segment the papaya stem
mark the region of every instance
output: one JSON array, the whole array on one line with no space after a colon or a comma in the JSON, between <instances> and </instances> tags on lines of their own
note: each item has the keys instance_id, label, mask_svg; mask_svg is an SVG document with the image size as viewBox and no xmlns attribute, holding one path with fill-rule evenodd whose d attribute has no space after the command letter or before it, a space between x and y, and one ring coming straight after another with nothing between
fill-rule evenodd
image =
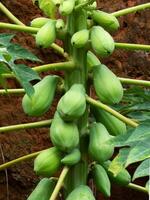
<instances>
[{"instance_id":1,"label":"papaya stem","mask_svg":"<svg viewBox=\"0 0 150 200\"><path fill-rule=\"evenodd\" d=\"M8 126L0 127L0 133L2 133L12 131L16 131L24 129L38 128L45 127L49 126L51 124L52 120L44 120L42 121L34 122L22 124L12 125Z\"/></svg>"},{"instance_id":2,"label":"papaya stem","mask_svg":"<svg viewBox=\"0 0 150 200\"><path fill-rule=\"evenodd\" d=\"M5 7L1 2L0 5L0 9L10 20L16 24L21 25L25 26L24 25L17 17L16 17Z\"/></svg>"},{"instance_id":3,"label":"papaya stem","mask_svg":"<svg viewBox=\"0 0 150 200\"><path fill-rule=\"evenodd\" d=\"M38 154L44 150L40 151L29 154L26 155L13 160L5 163L1 165L0 166L0 171L4 170L10 167L11 166L12 166L23 161L29 160L37 156L38 155L40 155Z\"/></svg>"},{"instance_id":4,"label":"papaya stem","mask_svg":"<svg viewBox=\"0 0 150 200\"><path fill-rule=\"evenodd\" d=\"M87 102L98 108L99 108L103 109L119 119L129 125L136 128L138 125L139 124L126 117L121 114L108 106L104 104L99 101L97 101L93 99L87 95L86 98Z\"/></svg>"},{"instance_id":5,"label":"papaya stem","mask_svg":"<svg viewBox=\"0 0 150 200\"><path fill-rule=\"evenodd\" d=\"M117 11L112 13L112 15L116 16L114 17L119 17L125 15L139 11L147 9L150 9L150 3L146 3L144 4L140 4L142 5L135 6L128 8Z\"/></svg>"},{"instance_id":6,"label":"papaya stem","mask_svg":"<svg viewBox=\"0 0 150 200\"><path fill-rule=\"evenodd\" d=\"M150 51L150 45L137 44L123 43L115 43L115 48L118 49L134 50L139 50Z\"/></svg>"},{"instance_id":7,"label":"papaya stem","mask_svg":"<svg viewBox=\"0 0 150 200\"><path fill-rule=\"evenodd\" d=\"M60 190L63 185L64 180L69 170L70 169L66 166L65 166L62 171L59 178L57 183L51 196L49 200L55 200L57 197Z\"/></svg>"},{"instance_id":8,"label":"papaya stem","mask_svg":"<svg viewBox=\"0 0 150 200\"><path fill-rule=\"evenodd\" d=\"M143 192L148 194L148 192L145 187L140 186L136 184L131 183L127 185L127 187L133 189L137 191Z\"/></svg>"},{"instance_id":9,"label":"papaya stem","mask_svg":"<svg viewBox=\"0 0 150 200\"><path fill-rule=\"evenodd\" d=\"M122 82L120 83L127 84L131 85L129 84L133 85L137 85L150 87L150 81L143 80L131 79L127 78L123 78L119 77L119 80Z\"/></svg>"},{"instance_id":10,"label":"papaya stem","mask_svg":"<svg viewBox=\"0 0 150 200\"><path fill-rule=\"evenodd\" d=\"M74 62L70 60L70 61L65 62L53 63L43 65L34 67L32 69L37 72L39 73L44 72L50 70L70 70L74 68L75 68L75 66ZM1 75L5 78L15 78L15 75L12 73L8 74L3 74Z\"/></svg>"}]
</instances>

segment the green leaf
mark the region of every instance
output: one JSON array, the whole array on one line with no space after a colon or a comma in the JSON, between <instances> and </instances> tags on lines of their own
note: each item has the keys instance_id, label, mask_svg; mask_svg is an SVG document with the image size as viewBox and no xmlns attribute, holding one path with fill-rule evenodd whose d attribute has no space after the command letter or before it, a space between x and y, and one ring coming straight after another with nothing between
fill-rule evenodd
<instances>
[{"instance_id":1,"label":"green leaf","mask_svg":"<svg viewBox=\"0 0 150 200\"><path fill-rule=\"evenodd\" d=\"M11 55L12 59L12 61L14 61L18 59L25 59L33 61L41 61L40 59L36 57L33 53L30 52L26 49L17 44L12 44L8 46L7 50L10 55Z\"/></svg>"},{"instance_id":2,"label":"green leaf","mask_svg":"<svg viewBox=\"0 0 150 200\"><path fill-rule=\"evenodd\" d=\"M3 33L1 34L0 35L0 45L5 46L5 47L9 45L11 40L15 35L13 34Z\"/></svg>"},{"instance_id":3,"label":"green leaf","mask_svg":"<svg viewBox=\"0 0 150 200\"><path fill-rule=\"evenodd\" d=\"M20 83L25 90L27 94L27 95L31 97L33 95L34 91L34 89L31 83L30 82L30 81L35 80L39 80L41 79L38 74L38 73L33 70L25 65L23 64L11 64L12 71L13 71Z\"/></svg>"},{"instance_id":4,"label":"green leaf","mask_svg":"<svg viewBox=\"0 0 150 200\"><path fill-rule=\"evenodd\" d=\"M132 179L133 181L138 178L142 177L149 176L150 172L150 158L145 160L137 167L136 171L135 171Z\"/></svg>"},{"instance_id":5,"label":"green leaf","mask_svg":"<svg viewBox=\"0 0 150 200\"><path fill-rule=\"evenodd\" d=\"M46 15L51 18L55 19L56 11L56 7L53 1L51 0L38 0L39 6L39 7L44 13Z\"/></svg>"},{"instance_id":6,"label":"green leaf","mask_svg":"<svg viewBox=\"0 0 150 200\"><path fill-rule=\"evenodd\" d=\"M1 63L0 61L0 74L11 73L11 71L8 66L4 63L3 62Z\"/></svg>"}]
</instances>

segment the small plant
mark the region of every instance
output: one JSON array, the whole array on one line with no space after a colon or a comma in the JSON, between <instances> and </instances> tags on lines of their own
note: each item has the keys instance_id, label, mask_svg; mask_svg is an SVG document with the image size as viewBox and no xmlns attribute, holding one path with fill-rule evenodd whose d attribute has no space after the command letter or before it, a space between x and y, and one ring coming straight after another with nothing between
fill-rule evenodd
<instances>
[{"instance_id":1,"label":"small plant","mask_svg":"<svg viewBox=\"0 0 150 200\"><path fill-rule=\"evenodd\" d=\"M66 200L77 200L81 199L94 200L94 195L88 184L89 178L93 181L97 190L107 197L111 197L111 184L117 184L135 189L144 192L148 194L148 181L145 187L139 186L131 182L131 180L149 175L149 169L150 149L149 144L150 138L149 115L145 110L145 121L141 120L137 121L128 117L133 118L137 116L132 113L149 109L149 91L145 92L142 90L143 100L140 95L141 101L138 105L139 97L133 94L138 90L124 91L122 83L150 86L150 82L131 79L119 78L106 66L101 63L97 56L101 58L111 55L116 48L131 50L137 50L150 51L150 45L146 45L119 43L115 42L110 33L118 30L119 24L118 17L130 13L145 9L150 7L150 3L137 6L118 11L110 14L102 11L97 10L96 1L92 0L35 0L32 2L37 4L47 16L34 19L29 27L23 24L0 3L0 9L16 24L0 23L0 28L6 28L19 31L27 32L33 35L38 47L47 48L52 47L67 60L66 62L47 64L32 68L29 68L25 65L15 63L16 59L26 59L34 61L40 61L37 57L32 54L18 45L11 43L13 35L9 34L0 34L0 77L4 87L6 85L5 80L8 77L17 78L24 89L11 89L1 90L1 93L26 93L22 100L23 111L30 116L41 116L50 109L56 90L60 90L63 94L58 103L53 119L44 121L0 128L0 132L3 132L25 128L41 127L50 125L50 140L54 146L48 149L25 156L17 160L11 161L0 166L0 170L4 169L20 161L36 157L34 163L34 171L43 178L29 196L27 200L37 200L42 198L44 200L55 200L60 192ZM38 73L54 69L57 70L64 70L65 76L64 81L60 76L48 75L41 80ZM132 178L126 168L130 164L141 161ZM94 100L90 95L93 86L98 100ZM56 39L63 40L63 48L54 43ZM119 154L112 159L116 147L120 147ZM64 20L55 18L57 11L61 14ZM31 81L36 79L40 81L32 87ZM59 177L53 177L61 168L62 171Z\"/></svg>"}]
</instances>

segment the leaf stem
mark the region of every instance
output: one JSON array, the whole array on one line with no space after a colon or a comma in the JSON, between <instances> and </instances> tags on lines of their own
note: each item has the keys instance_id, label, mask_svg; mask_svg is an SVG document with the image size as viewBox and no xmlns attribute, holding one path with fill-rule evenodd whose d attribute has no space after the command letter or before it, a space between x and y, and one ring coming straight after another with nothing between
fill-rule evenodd
<instances>
[{"instance_id":1,"label":"leaf stem","mask_svg":"<svg viewBox=\"0 0 150 200\"><path fill-rule=\"evenodd\" d=\"M6 89L0 89L0 95L5 94L3 95L16 94L14 95L19 94L24 94L25 90L23 89L10 89L4 90Z\"/></svg>"},{"instance_id":2,"label":"leaf stem","mask_svg":"<svg viewBox=\"0 0 150 200\"><path fill-rule=\"evenodd\" d=\"M132 13L143 10L148 9L150 8L150 3L147 3L143 4L136 6L124 9L117 11L113 13L112 14L116 17L118 17Z\"/></svg>"},{"instance_id":3,"label":"leaf stem","mask_svg":"<svg viewBox=\"0 0 150 200\"><path fill-rule=\"evenodd\" d=\"M8 162L1 165L0 166L0 171L5 170L6 168L10 168L9 167L14 165L23 161L29 160L35 157L41 152L43 151L44 150L36 152L23 156Z\"/></svg>"},{"instance_id":4,"label":"leaf stem","mask_svg":"<svg viewBox=\"0 0 150 200\"><path fill-rule=\"evenodd\" d=\"M38 128L45 127L49 126L51 124L52 120L42 120L44 121L34 122L22 124L12 125L8 126L0 127L0 133L2 133L12 131L16 131L24 129Z\"/></svg>"},{"instance_id":5,"label":"leaf stem","mask_svg":"<svg viewBox=\"0 0 150 200\"><path fill-rule=\"evenodd\" d=\"M148 192L145 187L140 186L136 184L131 183L127 185L127 187L133 189L137 191L143 192L148 194Z\"/></svg>"},{"instance_id":6,"label":"leaf stem","mask_svg":"<svg viewBox=\"0 0 150 200\"><path fill-rule=\"evenodd\" d=\"M0 9L10 20L16 24L20 25L24 25L21 21L10 12L1 2L0 5Z\"/></svg>"},{"instance_id":7,"label":"leaf stem","mask_svg":"<svg viewBox=\"0 0 150 200\"><path fill-rule=\"evenodd\" d=\"M137 123L126 117L122 115L118 112L108 106L104 104L99 101L97 101L88 96L86 96L86 98L87 102L98 108L99 108L103 109L119 119L129 125L133 127L137 127L138 125Z\"/></svg>"},{"instance_id":8,"label":"leaf stem","mask_svg":"<svg viewBox=\"0 0 150 200\"><path fill-rule=\"evenodd\" d=\"M137 85L150 87L150 81L143 80L131 79L127 78L123 78L119 77L119 79L121 82L122 83L127 84L131 85L129 84L133 85Z\"/></svg>"},{"instance_id":9,"label":"leaf stem","mask_svg":"<svg viewBox=\"0 0 150 200\"><path fill-rule=\"evenodd\" d=\"M49 200L56 200L56 199L61 188L63 184L65 178L69 170L70 169L66 166L65 166L62 171L59 178L57 183L51 196Z\"/></svg>"},{"instance_id":10,"label":"leaf stem","mask_svg":"<svg viewBox=\"0 0 150 200\"><path fill-rule=\"evenodd\" d=\"M139 50L150 51L150 45L137 44L123 43L115 43L115 48L118 49L134 50Z\"/></svg>"}]
</instances>

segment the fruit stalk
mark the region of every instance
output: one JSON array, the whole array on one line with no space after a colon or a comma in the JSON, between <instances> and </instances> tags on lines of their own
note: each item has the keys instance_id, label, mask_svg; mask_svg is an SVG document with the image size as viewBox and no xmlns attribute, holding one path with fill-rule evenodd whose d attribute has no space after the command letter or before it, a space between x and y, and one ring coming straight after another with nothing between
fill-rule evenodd
<instances>
[{"instance_id":1,"label":"fruit stalk","mask_svg":"<svg viewBox=\"0 0 150 200\"><path fill-rule=\"evenodd\" d=\"M141 192L147 193L148 195L148 192L145 187L140 186L136 184L131 183L127 185L127 187L135 190Z\"/></svg>"},{"instance_id":2,"label":"fruit stalk","mask_svg":"<svg viewBox=\"0 0 150 200\"><path fill-rule=\"evenodd\" d=\"M118 49L133 50L137 50L150 51L150 45L135 44L125 43L115 43L115 48Z\"/></svg>"}]
</instances>

